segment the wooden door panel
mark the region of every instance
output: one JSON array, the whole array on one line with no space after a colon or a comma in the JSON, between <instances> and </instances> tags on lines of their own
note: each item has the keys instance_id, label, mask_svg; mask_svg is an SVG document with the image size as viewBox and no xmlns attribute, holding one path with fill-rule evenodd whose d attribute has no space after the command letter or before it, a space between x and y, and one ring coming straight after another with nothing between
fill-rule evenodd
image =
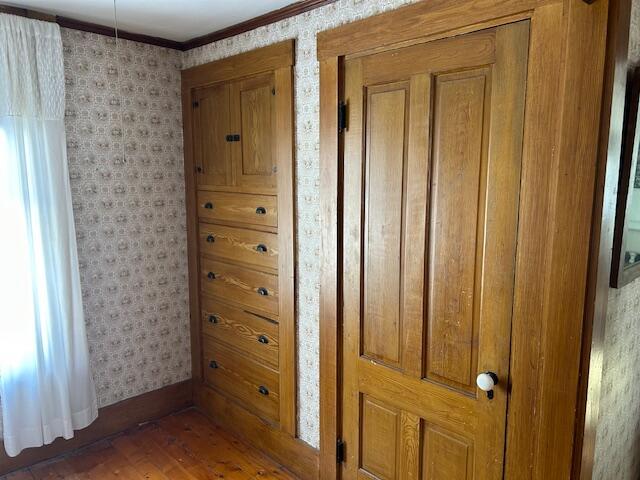
<instances>
[{"instance_id":1,"label":"wooden door panel","mask_svg":"<svg viewBox=\"0 0 640 480\"><path fill-rule=\"evenodd\" d=\"M364 268L365 285L363 326L364 354L391 366L400 367L402 327L401 306L401 273L402 225L397 220L397 213L402 211L404 175L405 139L405 120L407 113L408 90L406 84L394 84L369 88L367 96L367 103L369 116L367 137L369 141L367 147L369 160L366 167L366 181L371 192L385 191L387 195L369 195L366 200L365 213L366 230Z\"/></svg>"},{"instance_id":2,"label":"wooden door panel","mask_svg":"<svg viewBox=\"0 0 640 480\"><path fill-rule=\"evenodd\" d=\"M386 480L395 478L397 469L397 455L400 418L399 410L380 401L370 395L363 395L361 411L362 423L362 461L361 470L373 477Z\"/></svg>"},{"instance_id":3,"label":"wooden door panel","mask_svg":"<svg viewBox=\"0 0 640 480\"><path fill-rule=\"evenodd\" d=\"M195 96L197 104L194 115L194 127L193 131L194 141L194 153L197 172L197 181L199 185L207 185L226 186L234 184L234 173L233 169L230 144L226 138L231 132L229 103L230 88L228 84L219 84L197 92Z\"/></svg>"},{"instance_id":4,"label":"wooden door panel","mask_svg":"<svg viewBox=\"0 0 640 480\"><path fill-rule=\"evenodd\" d=\"M485 135L486 131L485 104L490 102L490 69L483 68L452 74L436 75L434 81L432 160L428 264L428 300L426 346L427 357L426 378L443 382L471 393L475 393L475 376L477 372L480 284L482 253L483 224L482 213L486 186L481 183L487 160Z\"/></svg>"},{"instance_id":5,"label":"wooden door panel","mask_svg":"<svg viewBox=\"0 0 640 480\"><path fill-rule=\"evenodd\" d=\"M528 36L528 21L345 61L345 99L349 107L348 129L344 141L344 260L343 430L348 452L342 472L344 478L462 479L499 480L503 472L510 326L513 285ZM501 379L491 399L474 385L477 373L494 370Z\"/></svg>"},{"instance_id":6,"label":"wooden door panel","mask_svg":"<svg viewBox=\"0 0 640 480\"><path fill-rule=\"evenodd\" d=\"M422 453L423 475L423 480L465 480L473 478L473 445L469 440L432 425L424 425L423 430L422 441L423 449Z\"/></svg>"},{"instance_id":7,"label":"wooden door panel","mask_svg":"<svg viewBox=\"0 0 640 480\"><path fill-rule=\"evenodd\" d=\"M240 134L241 141L233 147L238 184L248 186L275 187L277 183L275 144L276 131L274 78L272 73L254 77L237 82L232 86L233 114L233 122Z\"/></svg>"}]
</instances>

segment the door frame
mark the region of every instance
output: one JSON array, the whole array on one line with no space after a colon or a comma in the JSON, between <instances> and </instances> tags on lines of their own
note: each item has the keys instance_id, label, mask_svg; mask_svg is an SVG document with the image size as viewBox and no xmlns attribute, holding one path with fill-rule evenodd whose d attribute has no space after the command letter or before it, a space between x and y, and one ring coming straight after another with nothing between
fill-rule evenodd
<instances>
[{"instance_id":1,"label":"door frame","mask_svg":"<svg viewBox=\"0 0 640 480\"><path fill-rule=\"evenodd\" d=\"M342 306L342 136L338 131L338 105L343 99L343 58L407 46L522 20L530 20L529 55L515 281L504 479L567 479L571 477L591 228L597 165L598 136L606 40L608 0L596 0L590 4L583 0L427 0L317 34L320 70L320 218L322 230L320 298L320 479L339 478L336 443L341 434Z\"/></svg>"}]
</instances>

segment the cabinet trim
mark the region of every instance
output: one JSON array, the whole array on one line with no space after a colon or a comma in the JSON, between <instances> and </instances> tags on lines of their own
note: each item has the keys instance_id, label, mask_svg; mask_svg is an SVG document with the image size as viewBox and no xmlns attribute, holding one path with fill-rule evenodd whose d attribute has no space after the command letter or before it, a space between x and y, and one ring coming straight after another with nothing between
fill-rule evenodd
<instances>
[{"instance_id":1,"label":"cabinet trim","mask_svg":"<svg viewBox=\"0 0 640 480\"><path fill-rule=\"evenodd\" d=\"M277 191L266 190L271 194L277 193L278 274L279 306L278 321L280 325L279 353L280 383L280 413L279 432L297 437L297 381L295 319L295 236L293 106L293 71L295 44L293 39L182 71L182 91L186 197L191 337L193 378L195 385L202 385L203 379L202 352L202 327L200 309L200 299L201 291L199 266L200 260L198 226L198 190L247 192L257 193L265 189L259 186L255 189L243 186L236 188L225 187L201 188L197 185L193 138L194 132L192 103L198 90L214 83L232 81L262 73L273 72L275 85L275 111L276 131L274 151L277 159ZM207 220L217 224L275 232L275 228L238 224L234 222Z\"/></svg>"},{"instance_id":2,"label":"cabinet trim","mask_svg":"<svg viewBox=\"0 0 640 480\"><path fill-rule=\"evenodd\" d=\"M294 66L294 40L291 39L268 46L187 69L182 71L182 90L198 87L204 87L214 83L238 79L264 72L273 71L282 68ZM191 103L183 106L183 112L187 112L191 108Z\"/></svg>"}]
</instances>

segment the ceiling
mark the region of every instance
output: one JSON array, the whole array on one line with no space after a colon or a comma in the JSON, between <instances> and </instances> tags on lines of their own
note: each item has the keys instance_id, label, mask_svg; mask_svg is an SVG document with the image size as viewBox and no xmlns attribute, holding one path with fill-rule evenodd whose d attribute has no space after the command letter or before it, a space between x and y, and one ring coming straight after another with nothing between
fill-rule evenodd
<instances>
[{"instance_id":1,"label":"ceiling","mask_svg":"<svg viewBox=\"0 0 640 480\"><path fill-rule=\"evenodd\" d=\"M296 0L116 0L118 29L178 41L184 41L222 29L253 18L296 2ZM112 27L114 26L114 7L113 0L0 0L2 4L20 7Z\"/></svg>"}]
</instances>

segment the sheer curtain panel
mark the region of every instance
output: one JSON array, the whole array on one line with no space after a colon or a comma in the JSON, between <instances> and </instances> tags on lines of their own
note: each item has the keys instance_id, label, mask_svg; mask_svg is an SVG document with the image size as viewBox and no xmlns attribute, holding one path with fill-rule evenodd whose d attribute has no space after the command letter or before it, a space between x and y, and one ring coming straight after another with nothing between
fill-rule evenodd
<instances>
[{"instance_id":1,"label":"sheer curtain panel","mask_svg":"<svg viewBox=\"0 0 640 480\"><path fill-rule=\"evenodd\" d=\"M97 417L97 400L91 374L83 313L77 252L66 153L64 122L64 76L62 44L58 25L0 13L0 221L3 227L0 243L0 400L2 407L4 448L9 456L16 456L23 449L50 443L57 437L72 438L74 430L86 427Z\"/></svg>"}]
</instances>

